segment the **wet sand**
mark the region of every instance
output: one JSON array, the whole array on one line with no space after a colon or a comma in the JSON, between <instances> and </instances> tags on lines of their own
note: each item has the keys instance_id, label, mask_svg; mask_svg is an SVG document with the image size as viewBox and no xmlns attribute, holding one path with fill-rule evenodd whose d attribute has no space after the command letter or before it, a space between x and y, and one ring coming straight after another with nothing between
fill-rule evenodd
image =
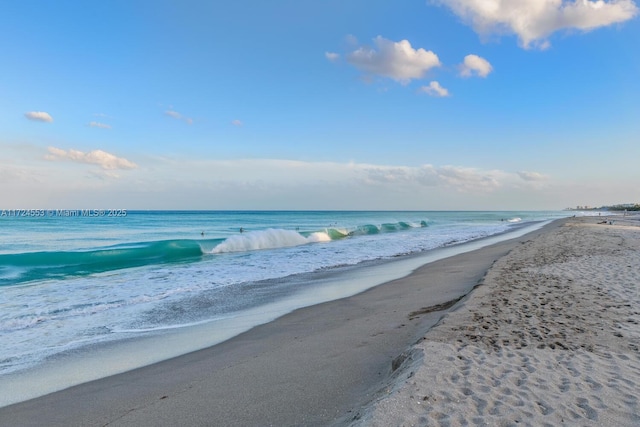
<instances>
[{"instance_id":1,"label":"wet sand","mask_svg":"<svg viewBox=\"0 0 640 427\"><path fill-rule=\"evenodd\" d=\"M298 310L213 347L121 374L101 379L0 409L0 425L25 426L138 426L143 425L166 426L180 425L203 426L268 426L349 424L353 419L375 423L388 387L400 389L408 366L417 361L420 350L412 347L440 320L447 310L460 306L459 299L479 284L492 264L523 243L559 228L565 220L560 220L540 230L518 238L425 265L407 277L384 284L355 296Z\"/></svg>"},{"instance_id":2,"label":"wet sand","mask_svg":"<svg viewBox=\"0 0 640 427\"><path fill-rule=\"evenodd\" d=\"M479 288L424 336L420 343L411 348L412 358L406 362L394 380L387 382L353 426L548 426L569 425L592 426L639 426L640 421L640 223L637 218L613 218L613 225L597 217L571 218L566 225L524 242L494 265Z\"/></svg>"}]
</instances>

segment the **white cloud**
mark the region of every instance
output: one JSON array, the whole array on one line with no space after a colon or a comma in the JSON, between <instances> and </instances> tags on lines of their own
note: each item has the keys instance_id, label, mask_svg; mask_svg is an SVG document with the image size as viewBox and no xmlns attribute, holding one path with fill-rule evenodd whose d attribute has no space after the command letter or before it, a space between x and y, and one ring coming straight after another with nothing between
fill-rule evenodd
<instances>
[{"instance_id":1,"label":"white cloud","mask_svg":"<svg viewBox=\"0 0 640 427\"><path fill-rule=\"evenodd\" d=\"M433 81L427 86L423 86L418 90L431 96L442 97L447 97L450 95L448 90L444 88L437 81Z\"/></svg>"},{"instance_id":2,"label":"white cloud","mask_svg":"<svg viewBox=\"0 0 640 427\"><path fill-rule=\"evenodd\" d=\"M473 27L475 31L483 35L494 33L503 34L514 34L518 36L521 46L527 48L533 46L542 49L547 48L550 44L547 39L552 33L563 30L574 29L586 31L626 21L637 15L638 9L633 0L612 0L608 1L600 0L576 0L572 1L562 0L431 0L437 4L444 4Z\"/></svg>"},{"instance_id":3,"label":"white cloud","mask_svg":"<svg viewBox=\"0 0 640 427\"><path fill-rule=\"evenodd\" d=\"M362 168L366 175L366 180L379 183L396 184L414 182L426 187L439 187L460 192L492 192L506 185L514 180L513 174L501 171L483 171L478 169L453 166L444 166L438 167L431 165L426 165L419 167L395 167L373 166Z\"/></svg>"},{"instance_id":4,"label":"white cloud","mask_svg":"<svg viewBox=\"0 0 640 427\"><path fill-rule=\"evenodd\" d=\"M54 121L52 117L49 113L45 112L39 112L33 111L35 112L28 112L24 114L27 119L34 121L46 122L50 123Z\"/></svg>"},{"instance_id":5,"label":"white cloud","mask_svg":"<svg viewBox=\"0 0 640 427\"><path fill-rule=\"evenodd\" d=\"M522 171L517 173L520 177L520 178L526 181L544 181L548 179L548 177L542 174L536 172L532 172Z\"/></svg>"},{"instance_id":6,"label":"white cloud","mask_svg":"<svg viewBox=\"0 0 640 427\"><path fill-rule=\"evenodd\" d=\"M329 52L325 52L325 56L329 61L334 62L338 60L340 56L338 53Z\"/></svg>"},{"instance_id":7,"label":"white cloud","mask_svg":"<svg viewBox=\"0 0 640 427\"><path fill-rule=\"evenodd\" d=\"M94 127L104 129L111 129L111 127L110 125L98 122L93 121L89 123L90 128L91 127Z\"/></svg>"},{"instance_id":8,"label":"white cloud","mask_svg":"<svg viewBox=\"0 0 640 427\"><path fill-rule=\"evenodd\" d=\"M434 169L440 181L446 185L459 191L466 192L482 191L489 192L494 191L505 184L501 181L507 174L500 171L483 171L472 168L455 167L451 166L440 167Z\"/></svg>"},{"instance_id":9,"label":"white cloud","mask_svg":"<svg viewBox=\"0 0 640 427\"><path fill-rule=\"evenodd\" d=\"M352 34L348 34L345 38L345 43L350 46L355 47L359 46L359 42L356 36Z\"/></svg>"},{"instance_id":10,"label":"white cloud","mask_svg":"<svg viewBox=\"0 0 640 427\"><path fill-rule=\"evenodd\" d=\"M485 59L476 55L471 54L466 56L465 56L463 64L460 65L460 75L464 77L470 77L476 75L484 78L494 69L489 62Z\"/></svg>"},{"instance_id":11,"label":"white cloud","mask_svg":"<svg viewBox=\"0 0 640 427\"><path fill-rule=\"evenodd\" d=\"M518 174L499 170L486 170L457 166L436 166L428 164L421 166L392 166L360 163L316 162L276 159L252 159L191 161L176 159L160 158L146 163L158 163L157 169L165 171L165 177L188 176L200 182L206 174L206 179L221 186L225 181L236 188L243 186L254 188L263 188L265 192L286 188L289 194L297 194L299 187L306 188L320 185L326 188L357 188L367 193L379 194L378 192L387 187L393 191L410 192L436 191L463 193L489 193L502 189L523 186ZM340 193L349 191L343 189Z\"/></svg>"},{"instance_id":12,"label":"white cloud","mask_svg":"<svg viewBox=\"0 0 640 427\"><path fill-rule=\"evenodd\" d=\"M94 164L100 166L103 170L132 169L137 168L136 164L124 158L121 158L107 152L100 150L95 150L88 152L84 152L71 149L65 150L54 147L48 147L49 154L45 156L46 159L52 161L61 161L65 160L87 164Z\"/></svg>"},{"instance_id":13,"label":"white cloud","mask_svg":"<svg viewBox=\"0 0 640 427\"><path fill-rule=\"evenodd\" d=\"M193 119L188 117L186 117L180 113L173 110L166 110L164 114L175 119L183 121L190 125L193 124Z\"/></svg>"},{"instance_id":14,"label":"white cloud","mask_svg":"<svg viewBox=\"0 0 640 427\"><path fill-rule=\"evenodd\" d=\"M42 156L43 147L13 146L0 142L0 149L5 155L0 161L0 176L7 184L0 187L0 197L7 206L17 207L68 206L74 207L103 206L105 201L131 209L397 209L417 210L436 209L556 209L583 203L582 198L586 195L597 200L600 195L615 199L614 195L630 194L637 179L626 178L619 181L623 188L612 196L611 188L616 186L603 183L601 179L576 179L576 184L589 190L578 195L571 186L561 187L550 178L541 182L522 180L520 173L455 166L404 166L347 162L325 162L276 159L235 159L221 160L202 158L145 156L140 166L131 169L132 163L107 153L100 154L50 148L47 162ZM90 167L70 167L67 162L94 165Z\"/></svg>"},{"instance_id":15,"label":"white cloud","mask_svg":"<svg viewBox=\"0 0 640 427\"><path fill-rule=\"evenodd\" d=\"M413 79L423 78L426 72L433 68L441 65L437 55L431 51L420 48L415 50L407 40L395 42L379 36L374 39L375 48L363 45L347 55L347 61L359 69L367 73L390 78L406 85Z\"/></svg>"},{"instance_id":16,"label":"white cloud","mask_svg":"<svg viewBox=\"0 0 640 427\"><path fill-rule=\"evenodd\" d=\"M243 122L240 120L236 119L232 121L231 124L235 126L239 127L243 126Z\"/></svg>"}]
</instances>

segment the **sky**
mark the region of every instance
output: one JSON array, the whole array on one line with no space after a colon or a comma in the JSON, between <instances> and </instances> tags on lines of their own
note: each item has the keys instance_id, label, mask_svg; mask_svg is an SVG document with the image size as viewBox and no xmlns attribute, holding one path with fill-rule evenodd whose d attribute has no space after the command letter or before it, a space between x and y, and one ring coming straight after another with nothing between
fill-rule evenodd
<instances>
[{"instance_id":1,"label":"sky","mask_svg":"<svg viewBox=\"0 0 640 427\"><path fill-rule=\"evenodd\" d=\"M137 0L94 2L63 0L5 0L0 6L0 209L104 209L537 210L640 202L640 4L633 0L269 0L199 1Z\"/></svg>"}]
</instances>

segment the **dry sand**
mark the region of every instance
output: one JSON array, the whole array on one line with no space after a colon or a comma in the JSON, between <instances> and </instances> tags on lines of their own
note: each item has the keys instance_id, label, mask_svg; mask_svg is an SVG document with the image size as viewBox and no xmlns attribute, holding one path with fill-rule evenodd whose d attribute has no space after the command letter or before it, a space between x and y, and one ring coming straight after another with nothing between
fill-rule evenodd
<instances>
[{"instance_id":1,"label":"dry sand","mask_svg":"<svg viewBox=\"0 0 640 427\"><path fill-rule=\"evenodd\" d=\"M637 220L617 218L611 224L598 224L600 217L571 218L564 226L522 243L492 267L481 286L425 335L423 340L412 348L410 357L398 371L395 379L387 383L373 403L363 410L353 424L359 426L549 426L568 425L591 426L640 426L640 228Z\"/></svg>"}]
</instances>

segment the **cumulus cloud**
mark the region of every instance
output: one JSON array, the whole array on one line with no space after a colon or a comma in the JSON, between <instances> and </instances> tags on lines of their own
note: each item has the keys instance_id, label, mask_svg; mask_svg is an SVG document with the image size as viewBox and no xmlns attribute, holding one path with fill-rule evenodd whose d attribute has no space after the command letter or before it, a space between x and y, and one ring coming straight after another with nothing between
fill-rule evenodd
<instances>
[{"instance_id":1,"label":"cumulus cloud","mask_svg":"<svg viewBox=\"0 0 640 427\"><path fill-rule=\"evenodd\" d=\"M118 157L110 153L100 150L95 150L88 152L84 152L72 149L65 150L54 147L48 147L48 154L44 157L48 160L53 161L71 161L79 163L99 165L103 170L132 169L137 168L136 164L124 158Z\"/></svg>"},{"instance_id":2,"label":"cumulus cloud","mask_svg":"<svg viewBox=\"0 0 640 427\"><path fill-rule=\"evenodd\" d=\"M325 52L325 56L329 61L334 62L338 60L340 56L338 53L329 52Z\"/></svg>"},{"instance_id":3,"label":"cumulus cloud","mask_svg":"<svg viewBox=\"0 0 640 427\"><path fill-rule=\"evenodd\" d=\"M239 127L243 126L243 122L240 120L236 119L232 121L231 124L235 126Z\"/></svg>"},{"instance_id":4,"label":"cumulus cloud","mask_svg":"<svg viewBox=\"0 0 640 427\"><path fill-rule=\"evenodd\" d=\"M110 125L98 122L93 121L89 123L89 126L92 127L104 129L111 129L111 127Z\"/></svg>"},{"instance_id":5,"label":"cumulus cloud","mask_svg":"<svg viewBox=\"0 0 640 427\"><path fill-rule=\"evenodd\" d=\"M532 172L522 171L517 173L520 177L520 178L526 181L544 181L548 179L549 178L545 175L536 172Z\"/></svg>"},{"instance_id":6,"label":"cumulus cloud","mask_svg":"<svg viewBox=\"0 0 640 427\"><path fill-rule=\"evenodd\" d=\"M193 124L193 119L188 117L186 117L180 113L173 110L166 110L164 114L175 119L183 121L190 125Z\"/></svg>"},{"instance_id":7,"label":"cumulus cloud","mask_svg":"<svg viewBox=\"0 0 640 427\"><path fill-rule=\"evenodd\" d=\"M414 49L408 40L402 40L397 43L379 36L374 39L374 47L362 46L345 56L348 62L365 73L391 78L403 84L407 84L413 79L421 79L430 69L441 66L439 58L435 53L422 48Z\"/></svg>"},{"instance_id":8,"label":"cumulus cloud","mask_svg":"<svg viewBox=\"0 0 640 427\"><path fill-rule=\"evenodd\" d=\"M425 93L431 96L440 97L449 97L449 91L441 86L438 81L433 81L427 86L422 86L419 90L419 92Z\"/></svg>"},{"instance_id":9,"label":"cumulus cloud","mask_svg":"<svg viewBox=\"0 0 640 427\"><path fill-rule=\"evenodd\" d=\"M470 77L476 75L484 78L494 69L489 62L485 59L479 56L472 54L469 55L465 56L463 63L460 66L460 75L464 77Z\"/></svg>"},{"instance_id":10,"label":"cumulus cloud","mask_svg":"<svg viewBox=\"0 0 640 427\"><path fill-rule=\"evenodd\" d=\"M28 112L24 114L27 119L34 121L46 122L50 123L54 121L52 117L49 113L45 112L39 112L35 111L33 112Z\"/></svg>"},{"instance_id":11,"label":"cumulus cloud","mask_svg":"<svg viewBox=\"0 0 640 427\"><path fill-rule=\"evenodd\" d=\"M548 48L550 44L547 39L552 33L563 30L574 29L586 31L626 21L637 15L638 9L633 0L576 0L572 1L562 0L432 0L433 3L442 4L448 7L456 14L473 27L476 32L483 35L494 33L503 34L515 34L519 39L521 46L525 48L536 47L542 49Z\"/></svg>"}]
</instances>

